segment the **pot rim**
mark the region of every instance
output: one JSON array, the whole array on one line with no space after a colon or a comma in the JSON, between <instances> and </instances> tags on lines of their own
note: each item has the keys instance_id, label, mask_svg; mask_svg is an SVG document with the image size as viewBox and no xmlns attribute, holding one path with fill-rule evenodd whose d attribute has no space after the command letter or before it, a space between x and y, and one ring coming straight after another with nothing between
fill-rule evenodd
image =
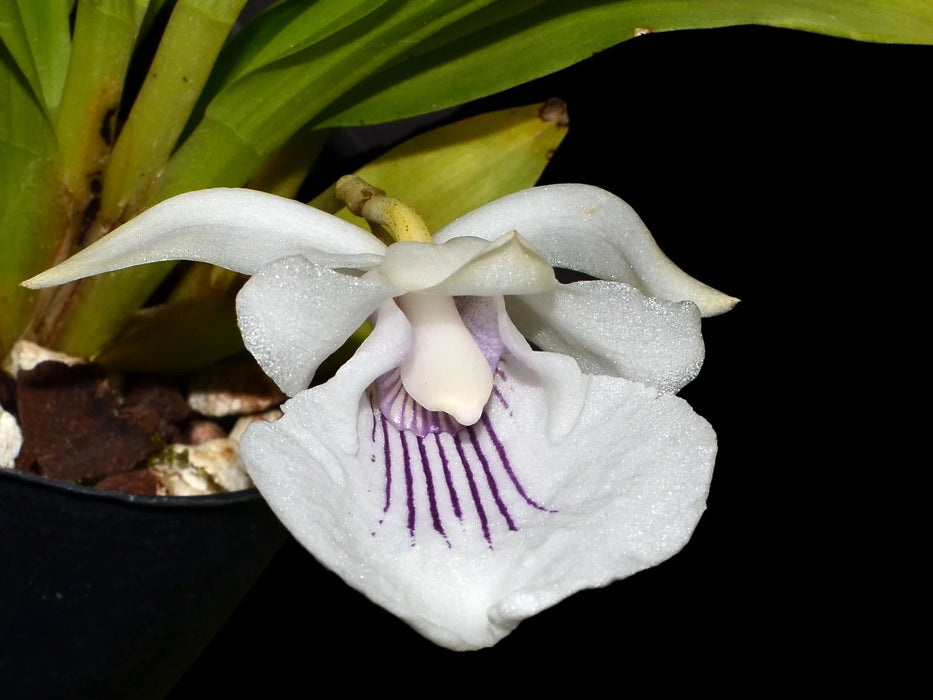
<instances>
[{"instance_id":1,"label":"pot rim","mask_svg":"<svg viewBox=\"0 0 933 700\"><path fill-rule=\"evenodd\" d=\"M263 499L255 487L242 490L216 494L184 496L168 495L151 495L135 494L94 488L21 471L11 468L0 468L0 479L8 477L12 480L18 480L27 487L39 490L62 492L78 498L86 498L119 503L175 508L181 508L194 506L211 507L227 506L233 503L244 503Z\"/></svg>"}]
</instances>

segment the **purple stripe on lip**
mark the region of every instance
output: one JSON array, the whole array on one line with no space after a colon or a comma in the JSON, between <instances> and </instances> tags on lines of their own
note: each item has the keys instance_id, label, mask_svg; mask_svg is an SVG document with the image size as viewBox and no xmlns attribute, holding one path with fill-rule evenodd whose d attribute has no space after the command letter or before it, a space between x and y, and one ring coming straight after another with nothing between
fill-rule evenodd
<instances>
[{"instance_id":1,"label":"purple stripe on lip","mask_svg":"<svg viewBox=\"0 0 933 700\"><path fill-rule=\"evenodd\" d=\"M439 434L435 433L434 436L441 462L445 480L449 495L450 493L451 503L454 513L458 520L462 521L463 518L458 496L453 482L453 478L449 466L449 462Z\"/></svg>"},{"instance_id":2,"label":"purple stripe on lip","mask_svg":"<svg viewBox=\"0 0 933 700\"><path fill-rule=\"evenodd\" d=\"M381 417L383 440L383 448L385 479L385 497L383 511L384 514L388 512L391 502L392 468L391 450L389 441L388 428L388 422L383 414Z\"/></svg>"},{"instance_id":3,"label":"purple stripe on lip","mask_svg":"<svg viewBox=\"0 0 933 700\"><path fill-rule=\"evenodd\" d=\"M497 522L512 532L521 529L513 511L520 500L508 505L507 492L510 487L529 506L542 512L553 513L557 511L541 505L530 496L513 468L506 446L498 435L489 414L484 413L477 425L464 428L446 438L442 433L434 433L433 443L408 430L398 430L391 420L380 412L382 455L384 461L385 493L381 525L389 514L392 502L393 469L400 469L405 485L404 515L400 512L412 546L416 545L418 499L414 491L421 488L415 473L419 466L424 477L424 489L432 530L443 538L448 548L452 547L444 520L452 515L463 524L466 515L461 504L455 479L455 469L460 468L469 489L474 511L485 541L490 549L494 548L494 527ZM442 479L449 495L449 511L446 499L439 500L435 478ZM449 456L444 444L449 439L454 444L457 457ZM503 520L490 519L490 508L494 503ZM378 462L378 436L374 443L373 462ZM485 487L478 481L477 466L482 469ZM423 529L427 521L425 517L421 537L427 534ZM409 442L413 438L418 450ZM499 470L509 477L505 481Z\"/></svg>"},{"instance_id":4,"label":"purple stripe on lip","mask_svg":"<svg viewBox=\"0 0 933 700\"><path fill-rule=\"evenodd\" d=\"M537 509L547 512L558 512L540 505L534 500L528 496L520 481L519 481L512 468L504 447L498 437L488 416L484 413L481 419L483 425L486 430L502 464L504 469L518 492L527 503ZM470 430L472 436L472 427Z\"/></svg>"},{"instance_id":5,"label":"purple stripe on lip","mask_svg":"<svg viewBox=\"0 0 933 700\"><path fill-rule=\"evenodd\" d=\"M413 478L409 451L407 442L404 431L398 433L401 444L403 456L403 469L405 478L406 492L406 501L408 514L407 523L412 547L415 543L414 539L415 533L415 508L413 488Z\"/></svg>"},{"instance_id":6,"label":"purple stripe on lip","mask_svg":"<svg viewBox=\"0 0 933 700\"><path fill-rule=\"evenodd\" d=\"M491 549L492 547L492 541L486 514L482 504L480 495L468 460L465 454L460 436L463 433L459 433L453 436L456 449L462 463L476 510L480 522L484 537Z\"/></svg>"},{"instance_id":7,"label":"purple stripe on lip","mask_svg":"<svg viewBox=\"0 0 933 700\"><path fill-rule=\"evenodd\" d=\"M436 532L443 536L449 548L450 545L440 519L431 469L423 437L417 436L416 438L426 484L429 506L433 527Z\"/></svg>"},{"instance_id":8,"label":"purple stripe on lip","mask_svg":"<svg viewBox=\"0 0 933 700\"><path fill-rule=\"evenodd\" d=\"M473 427L471 426L466 429L486 477L487 484L498 509L504 518L510 530L514 531L518 530L505 504L502 500L499 491L495 478L491 472L488 461L481 448ZM503 460L503 464L507 464L507 460ZM500 455L501 460L505 455Z\"/></svg>"}]
</instances>

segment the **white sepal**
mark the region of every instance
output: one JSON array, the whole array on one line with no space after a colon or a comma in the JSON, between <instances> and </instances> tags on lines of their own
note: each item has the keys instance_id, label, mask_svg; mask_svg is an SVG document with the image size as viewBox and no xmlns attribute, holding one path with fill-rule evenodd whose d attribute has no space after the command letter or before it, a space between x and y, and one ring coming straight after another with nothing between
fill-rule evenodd
<instances>
[{"instance_id":1,"label":"white sepal","mask_svg":"<svg viewBox=\"0 0 933 700\"><path fill-rule=\"evenodd\" d=\"M695 378L705 357L699 310L692 302L672 302L645 296L635 289L621 283L597 280L561 285L550 293L509 298L507 302L510 317L523 335L540 348L568 355L576 359L583 371L589 374L607 374L649 384L669 392L676 392Z\"/></svg>"},{"instance_id":2,"label":"white sepal","mask_svg":"<svg viewBox=\"0 0 933 700\"><path fill-rule=\"evenodd\" d=\"M378 264L385 251L384 244L367 232L340 219L296 201L253 190L218 188L182 194L155 205L67 260L23 283L29 289L53 286L93 275L147 263L174 260L202 261L245 274L254 274L263 266L279 258L300 254L314 262L332 267L367 269Z\"/></svg>"},{"instance_id":3,"label":"white sepal","mask_svg":"<svg viewBox=\"0 0 933 700\"><path fill-rule=\"evenodd\" d=\"M613 194L592 186L577 184L565 184L531 188L504 197L458 218L435 235L435 241L443 243L461 236L481 237L492 241L508 231L517 231L551 266L576 270L596 278L622 282L635 287L647 295L674 301L690 300L697 304L703 316L715 315L730 310L738 300L715 290L684 273L661 251L645 225L631 207Z\"/></svg>"}]
</instances>

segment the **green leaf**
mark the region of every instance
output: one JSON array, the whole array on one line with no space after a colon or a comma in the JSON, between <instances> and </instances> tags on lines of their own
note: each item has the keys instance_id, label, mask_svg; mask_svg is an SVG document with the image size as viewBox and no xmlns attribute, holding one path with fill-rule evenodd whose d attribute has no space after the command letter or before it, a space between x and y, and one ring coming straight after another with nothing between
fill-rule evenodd
<instances>
[{"instance_id":1,"label":"green leaf","mask_svg":"<svg viewBox=\"0 0 933 700\"><path fill-rule=\"evenodd\" d=\"M249 188L268 192L290 198L296 195L313 165L330 138L331 131L303 129L292 137L268 158L264 165L255 173L247 184Z\"/></svg>"},{"instance_id":2,"label":"green leaf","mask_svg":"<svg viewBox=\"0 0 933 700\"><path fill-rule=\"evenodd\" d=\"M204 118L166 167L152 203L187 190L220 185L242 185L270 154L344 92L416 44L494 0L447 0L442 2L427 0L390 0L359 20L319 42L267 64L245 75L222 90L207 108Z\"/></svg>"},{"instance_id":3,"label":"green leaf","mask_svg":"<svg viewBox=\"0 0 933 700\"><path fill-rule=\"evenodd\" d=\"M357 85L322 116L321 123L330 126L371 124L394 120L469 101L559 70L600 51L644 32L757 24L804 30L866 41L933 44L933 3L928 0L698 0L622 0L615 2L579 2L570 9L566 0L499 3L486 7L411 49L403 62L394 62Z\"/></svg>"},{"instance_id":4,"label":"green leaf","mask_svg":"<svg viewBox=\"0 0 933 700\"><path fill-rule=\"evenodd\" d=\"M42 88L29 41L17 0L0 0L0 44L7 50L9 61L19 69L30 87L32 92L41 102Z\"/></svg>"},{"instance_id":5,"label":"green leaf","mask_svg":"<svg viewBox=\"0 0 933 700\"><path fill-rule=\"evenodd\" d=\"M552 102L484 114L441 127L412 138L360 169L356 174L371 184L414 207L424 220L429 230L435 232L455 218L502 196L534 185L540 177L553 153L567 132L567 112L562 102ZM337 213L340 217L365 228L365 221L336 205L331 188L312 202L314 206Z\"/></svg>"},{"instance_id":6,"label":"green leaf","mask_svg":"<svg viewBox=\"0 0 933 700\"><path fill-rule=\"evenodd\" d=\"M327 38L248 71L221 90L207 108L203 119L166 169L156 200L187 190L209 186L242 184L267 156L312 118L319 125L352 125L377 123L431 111L487 95L557 70L641 32L754 23L803 28L868 39L933 42L933 4L925 0L827 0L820 2L773 0L631 0L575 3L571 8L565 0L463 1L390 0ZM290 15L275 26L284 32L297 15ZM261 63L256 52L238 70Z\"/></svg>"},{"instance_id":7,"label":"green leaf","mask_svg":"<svg viewBox=\"0 0 933 700\"><path fill-rule=\"evenodd\" d=\"M105 172L100 217L107 227L113 222L126 220L143 208L151 182L167 161L206 82L217 56L246 0L179 0L173 11L147 75L114 148Z\"/></svg>"},{"instance_id":8,"label":"green leaf","mask_svg":"<svg viewBox=\"0 0 933 700\"><path fill-rule=\"evenodd\" d=\"M287 0L276 4L251 21L228 42L217 62L217 69L211 77L209 94L212 98L221 89L246 73L309 47L352 24L383 4L388 0L320 0L310 4L305 0Z\"/></svg>"},{"instance_id":9,"label":"green leaf","mask_svg":"<svg viewBox=\"0 0 933 700\"><path fill-rule=\"evenodd\" d=\"M243 275L203 263L190 263L181 280L173 289L165 303L136 312L114 342L98 356L97 360L115 369L167 373L191 372L244 349L237 326L234 302L236 294L246 279Z\"/></svg>"},{"instance_id":10,"label":"green leaf","mask_svg":"<svg viewBox=\"0 0 933 700\"><path fill-rule=\"evenodd\" d=\"M47 114L53 117L59 105L67 71L71 48L69 17L70 5L69 0L17 0L20 14L32 57Z\"/></svg>"},{"instance_id":11,"label":"green leaf","mask_svg":"<svg viewBox=\"0 0 933 700\"><path fill-rule=\"evenodd\" d=\"M0 0L0 43L6 46L14 62L24 76L49 117L53 116L61 96L70 55L70 36L69 15L74 0Z\"/></svg>"},{"instance_id":12,"label":"green leaf","mask_svg":"<svg viewBox=\"0 0 933 700\"><path fill-rule=\"evenodd\" d=\"M121 332L137 310L141 308L162 279L171 271L175 263L156 263L98 276L76 282L67 293L67 306L63 306L65 312L57 316L49 315L43 317L40 338L41 344L75 356L94 359Z\"/></svg>"},{"instance_id":13,"label":"green leaf","mask_svg":"<svg viewBox=\"0 0 933 700\"><path fill-rule=\"evenodd\" d=\"M117 370L168 373L187 373L211 364L243 350L242 340L237 325L232 293L216 292L195 298L144 309L136 313L124 331L115 342L97 357L97 361Z\"/></svg>"},{"instance_id":14,"label":"green leaf","mask_svg":"<svg viewBox=\"0 0 933 700\"><path fill-rule=\"evenodd\" d=\"M0 45L0 185L0 305L0 356L4 355L23 331L38 300L38 295L18 286L20 282L53 263L58 238L65 224L64 199L60 186L58 154L54 134L41 105L15 64L11 55Z\"/></svg>"},{"instance_id":15,"label":"green leaf","mask_svg":"<svg viewBox=\"0 0 933 700\"><path fill-rule=\"evenodd\" d=\"M77 7L72 52L55 129L61 146L65 181L74 198L76 208L82 212L91 198L93 190L99 189L99 174L109 154L116 127L116 116L123 90L124 80L141 21L146 11L146 0L81 0Z\"/></svg>"},{"instance_id":16,"label":"green leaf","mask_svg":"<svg viewBox=\"0 0 933 700\"><path fill-rule=\"evenodd\" d=\"M291 21L281 26L274 36L256 43L251 48L239 43L241 70L233 78L298 52L317 43L356 22L386 3L389 0L318 0L309 6L304 2L293 0L276 7L277 12L284 6L290 6L302 10ZM245 58L250 59L244 63Z\"/></svg>"}]
</instances>

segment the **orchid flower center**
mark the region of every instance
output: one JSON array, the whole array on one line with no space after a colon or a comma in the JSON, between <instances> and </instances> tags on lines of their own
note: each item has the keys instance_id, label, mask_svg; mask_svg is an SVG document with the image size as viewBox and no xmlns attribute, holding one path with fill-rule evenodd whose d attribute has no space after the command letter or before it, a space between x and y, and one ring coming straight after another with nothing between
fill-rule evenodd
<instances>
[{"instance_id":1,"label":"orchid flower center","mask_svg":"<svg viewBox=\"0 0 933 700\"><path fill-rule=\"evenodd\" d=\"M401 385L409 397L425 411L446 413L461 426L473 425L479 420L492 392L494 379L490 362L465 324L452 297L411 292L397 298L396 302L412 325L412 348L399 369ZM357 176L343 176L336 185L336 196L345 202L350 211L366 219L375 235L399 242L433 243L431 235L418 213L407 204L370 185ZM395 390L380 392L388 405L393 405L399 393ZM405 410L389 411L403 417ZM383 378L387 388L391 385L391 379ZM397 418L400 427L408 421Z\"/></svg>"},{"instance_id":2,"label":"orchid flower center","mask_svg":"<svg viewBox=\"0 0 933 700\"><path fill-rule=\"evenodd\" d=\"M405 389L416 402L429 411L442 411L450 415L462 425L472 425L479 420L493 388L493 373L486 358L462 320L452 297L410 293L397 299L398 304L412 325L413 333L412 350L400 368L402 383Z\"/></svg>"}]
</instances>

